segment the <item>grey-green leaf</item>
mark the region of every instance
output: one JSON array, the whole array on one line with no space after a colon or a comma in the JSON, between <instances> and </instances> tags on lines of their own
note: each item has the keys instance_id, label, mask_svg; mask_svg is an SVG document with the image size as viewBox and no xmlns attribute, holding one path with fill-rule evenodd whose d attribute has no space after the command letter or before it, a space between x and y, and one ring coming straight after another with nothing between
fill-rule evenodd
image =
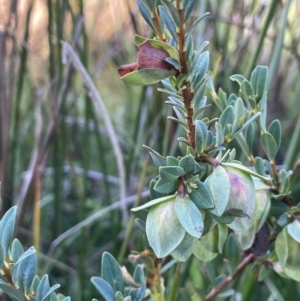
<instances>
[{"instance_id":1,"label":"grey-green leaf","mask_svg":"<svg viewBox=\"0 0 300 301\"><path fill-rule=\"evenodd\" d=\"M261 144L269 160L273 160L277 154L278 148L277 144L275 140L271 134L267 132L266 132L261 135Z\"/></svg>"},{"instance_id":2,"label":"grey-green leaf","mask_svg":"<svg viewBox=\"0 0 300 301\"><path fill-rule=\"evenodd\" d=\"M277 120L273 120L273 121L270 125L268 129L268 131L273 137L276 143L278 148L280 147L281 141L281 125L279 121L279 120L275 119Z\"/></svg>"},{"instance_id":3,"label":"grey-green leaf","mask_svg":"<svg viewBox=\"0 0 300 301\"><path fill-rule=\"evenodd\" d=\"M185 21L186 21L192 11L194 7L198 1L199 0L184 0L183 3L184 13L184 17Z\"/></svg>"},{"instance_id":4,"label":"grey-green leaf","mask_svg":"<svg viewBox=\"0 0 300 301\"><path fill-rule=\"evenodd\" d=\"M184 171L186 175L192 175L194 173L196 166L195 160L191 154L180 159L179 164L180 167L183 168Z\"/></svg>"},{"instance_id":5,"label":"grey-green leaf","mask_svg":"<svg viewBox=\"0 0 300 301\"><path fill-rule=\"evenodd\" d=\"M206 178L205 183L207 186L212 196L214 203L215 207L209 211L218 216L221 216L224 212L227 206L229 200L230 188L230 184L228 175L225 169L221 166L216 166L218 167L215 167L212 173L209 177Z\"/></svg>"},{"instance_id":6,"label":"grey-green leaf","mask_svg":"<svg viewBox=\"0 0 300 301\"><path fill-rule=\"evenodd\" d=\"M182 226L190 235L199 239L201 237L203 230L204 227L203 220L202 216L199 210L193 202L187 196L183 198L178 196L177 196L175 200L175 211L178 219Z\"/></svg>"},{"instance_id":7,"label":"grey-green leaf","mask_svg":"<svg viewBox=\"0 0 300 301\"><path fill-rule=\"evenodd\" d=\"M252 72L250 81L254 90L254 92L257 96L259 101L260 97L261 98L265 91L267 78L268 73L268 69L266 66L262 66L258 65Z\"/></svg>"},{"instance_id":8,"label":"grey-green leaf","mask_svg":"<svg viewBox=\"0 0 300 301\"><path fill-rule=\"evenodd\" d=\"M177 248L173 251L172 252L171 254L177 261L184 262L190 257L193 252L193 250L195 246L199 240L196 238L186 233L184 238Z\"/></svg>"},{"instance_id":9,"label":"grey-green leaf","mask_svg":"<svg viewBox=\"0 0 300 301\"><path fill-rule=\"evenodd\" d=\"M2 218L1 222L0 223L0 242L2 245L5 259L6 258L8 254L9 246L10 246L14 230L16 215L17 209L16 205L8 210Z\"/></svg>"},{"instance_id":10,"label":"grey-green leaf","mask_svg":"<svg viewBox=\"0 0 300 301\"><path fill-rule=\"evenodd\" d=\"M175 208L175 203L172 199L172 201L164 202L158 205L152 207L149 212L146 223L146 231L148 240L150 245L158 258L164 257L171 253L181 242L183 239L186 231L184 229L181 225L176 215Z\"/></svg>"},{"instance_id":11,"label":"grey-green leaf","mask_svg":"<svg viewBox=\"0 0 300 301\"><path fill-rule=\"evenodd\" d=\"M192 190L189 194L189 195L191 199L195 204L198 208L203 209L210 209L214 207L214 203L210 192L206 185L202 182L200 181L196 181L195 183L197 186L197 188Z\"/></svg>"},{"instance_id":12,"label":"grey-green leaf","mask_svg":"<svg viewBox=\"0 0 300 301\"><path fill-rule=\"evenodd\" d=\"M152 20L151 15L147 7L141 0L137 0L137 4L141 14L145 20L154 31L155 33L156 31L156 30Z\"/></svg>"},{"instance_id":13,"label":"grey-green leaf","mask_svg":"<svg viewBox=\"0 0 300 301\"><path fill-rule=\"evenodd\" d=\"M180 23L180 20L178 12L175 7L170 1L166 0L161 0L162 4L166 7L170 14L177 27L179 27Z\"/></svg>"},{"instance_id":14,"label":"grey-green leaf","mask_svg":"<svg viewBox=\"0 0 300 301\"><path fill-rule=\"evenodd\" d=\"M17 281L18 285L22 291L26 294L27 294L30 288L36 272L36 267L37 263L36 254L34 247L30 247L25 253L29 253L29 255L19 262L17 268L18 269L17 276Z\"/></svg>"},{"instance_id":15,"label":"grey-green leaf","mask_svg":"<svg viewBox=\"0 0 300 301\"><path fill-rule=\"evenodd\" d=\"M201 154L206 148L207 146L207 140L208 132L206 124L202 121L200 120L196 120L195 123L195 139L197 151Z\"/></svg>"},{"instance_id":16,"label":"grey-green leaf","mask_svg":"<svg viewBox=\"0 0 300 301\"><path fill-rule=\"evenodd\" d=\"M207 70L209 62L209 53L210 52L206 51L199 56L198 59L195 59L194 66L192 67L191 76L192 82L194 86L196 86L195 83L200 83L204 76Z\"/></svg>"},{"instance_id":17,"label":"grey-green leaf","mask_svg":"<svg viewBox=\"0 0 300 301\"><path fill-rule=\"evenodd\" d=\"M216 133L216 146L219 146L223 144L224 142L224 132L221 126L218 122L215 123Z\"/></svg>"},{"instance_id":18,"label":"grey-green leaf","mask_svg":"<svg viewBox=\"0 0 300 301\"><path fill-rule=\"evenodd\" d=\"M99 277L93 277L92 276L91 281L104 299L106 301L115 301L115 295L113 290L111 286L103 279Z\"/></svg>"},{"instance_id":19,"label":"grey-green leaf","mask_svg":"<svg viewBox=\"0 0 300 301\"><path fill-rule=\"evenodd\" d=\"M171 34L173 38L176 42L177 44L177 38L176 27L173 20L172 19L168 13L164 6L159 5L158 7L160 15L165 24L167 28Z\"/></svg>"},{"instance_id":20,"label":"grey-green leaf","mask_svg":"<svg viewBox=\"0 0 300 301\"><path fill-rule=\"evenodd\" d=\"M48 300L48 298L52 292L60 286L60 285L57 284L51 287L50 287L49 283L49 279L48 275L44 275L41 280L37 288L37 293L36 298L37 296L37 301L41 301Z\"/></svg>"},{"instance_id":21,"label":"grey-green leaf","mask_svg":"<svg viewBox=\"0 0 300 301\"><path fill-rule=\"evenodd\" d=\"M109 283L112 288L114 292L121 291L119 292L123 293L124 287L123 279L120 267L118 263L114 257L109 253L108 252L104 252L102 257L101 276L105 281Z\"/></svg>"},{"instance_id":22,"label":"grey-green leaf","mask_svg":"<svg viewBox=\"0 0 300 301\"><path fill-rule=\"evenodd\" d=\"M177 180L180 176L184 174L185 172L183 168L179 166L161 166L159 169L159 174L161 179L168 182Z\"/></svg>"},{"instance_id":23,"label":"grey-green leaf","mask_svg":"<svg viewBox=\"0 0 300 301\"><path fill-rule=\"evenodd\" d=\"M232 127L231 127L234 121L234 111L232 106L228 106L222 113L220 117L219 121L224 131L224 135L226 136L227 135L231 132ZM228 126L231 125L230 127Z\"/></svg>"}]
</instances>

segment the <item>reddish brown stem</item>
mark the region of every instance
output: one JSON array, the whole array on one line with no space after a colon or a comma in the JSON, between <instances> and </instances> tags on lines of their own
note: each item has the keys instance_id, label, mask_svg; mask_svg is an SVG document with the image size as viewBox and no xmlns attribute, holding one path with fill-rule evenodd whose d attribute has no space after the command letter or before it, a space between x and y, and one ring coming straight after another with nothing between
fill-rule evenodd
<instances>
[{"instance_id":1,"label":"reddish brown stem","mask_svg":"<svg viewBox=\"0 0 300 301\"><path fill-rule=\"evenodd\" d=\"M195 143L195 126L192 119L194 113L191 104L193 98L193 94L191 90L190 82L184 81L181 87L185 86L182 92L182 95L184 99L184 105L187 112L187 118L186 116L188 129L187 137L194 150L196 148ZM178 12L180 20L179 30L178 35L178 48L180 63L182 67L182 74L188 74L188 65L185 51L184 47L185 41L185 29L184 10L180 6L180 2L177 0L176 3L176 8Z\"/></svg>"},{"instance_id":2,"label":"reddish brown stem","mask_svg":"<svg viewBox=\"0 0 300 301\"><path fill-rule=\"evenodd\" d=\"M243 259L243 260L239 265L236 270L236 272L232 275L227 276L217 287L213 288L211 292L208 294L204 300L207 301L213 300L226 286L242 272L249 264L253 262L254 258L255 258L253 254L252 253Z\"/></svg>"}]
</instances>

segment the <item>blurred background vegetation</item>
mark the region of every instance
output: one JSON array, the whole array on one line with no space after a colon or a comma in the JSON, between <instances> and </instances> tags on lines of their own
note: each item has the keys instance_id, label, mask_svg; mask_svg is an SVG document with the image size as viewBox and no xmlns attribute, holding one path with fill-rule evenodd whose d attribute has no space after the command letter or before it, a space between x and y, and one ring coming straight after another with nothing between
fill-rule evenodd
<instances>
[{"instance_id":1,"label":"blurred background vegetation","mask_svg":"<svg viewBox=\"0 0 300 301\"><path fill-rule=\"evenodd\" d=\"M100 275L100 262L103 251L109 251L129 268L127 256L132 250L143 251L142 233L132 228L132 220L124 205L128 207L147 201L147 185L156 172L143 145L149 145L164 155L177 154L176 137L181 131L164 118L172 111L163 103L167 96L157 93L156 87L143 88L128 86L119 80L117 69L120 65L135 61L136 49L133 40L135 34L151 37L152 33L140 15L135 0L0 0L0 179L2 186L3 213L14 204L18 204L17 236L26 248L34 244L39 254L39 274L49 273L52 283L61 283L61 293L72 296L73 300L89 300L97 295L89 281L91 275ZM200 46L203 41L209 40L210 68L216 88L220 87L229 94L237 91L238 86L229 80L230 75L238 73L249 77L256 64L268 65L270 73L268 107L270 119L279 118L283 128L283 146L277 158L277 164L286 164L295 170L293 196L299 200L300 186L297 172L300 149L300 84L300 0L241 0L237 1L201 0L192 15L193 20L208 10L211 14L195 31L195 46ZM105 113L98 110L78 73L72 65L62 63L62 40L69 42L76 50L83 64L90 74L105 105L114 127L121 153L119 158L123 163L124 173L120 172L103 117ZM192 259L185 264L183 284L191 294L205 285L208 276L201 272L199 261ZM248 300L258 300L253 285L257 288L260 284L246 283L247 276L236 281ZM294 294L298 288L293 284L284 287L280 285L282 279L274 274L273 279L283 295ZM258 294L270 295L273 282ZM213 262L210 270L217 272L217 261ZM213 118L218 113L214 107L209 112ZM166 277L166 286L172 277L170 272ZM262 154L257 143L257 154ZM126 187L121 193L120 201L120 187Z\"/></svg>"}]
</instances>

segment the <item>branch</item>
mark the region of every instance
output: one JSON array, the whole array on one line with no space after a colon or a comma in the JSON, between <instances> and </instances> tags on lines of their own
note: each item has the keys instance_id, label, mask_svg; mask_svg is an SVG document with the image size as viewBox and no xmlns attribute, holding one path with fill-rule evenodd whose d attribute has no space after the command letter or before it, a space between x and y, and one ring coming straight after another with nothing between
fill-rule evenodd
<instances>
[{"instance_id":1,"label":"branch","mask_svg":"<svg viewBox=\"0 0 300 301\"><path fill-rule=\"evenodd\" d=\"M208 294L204 300L207 301L213 300L226 286L242 272L246 267L248 265L254 260L254 256L252 253L243 259L243 260L239 265L237 268L236 272L232 275L227 276L224 280L224 281L220 283L217 287L213 288L209 294Z\"/></svg>"}]
</instances>

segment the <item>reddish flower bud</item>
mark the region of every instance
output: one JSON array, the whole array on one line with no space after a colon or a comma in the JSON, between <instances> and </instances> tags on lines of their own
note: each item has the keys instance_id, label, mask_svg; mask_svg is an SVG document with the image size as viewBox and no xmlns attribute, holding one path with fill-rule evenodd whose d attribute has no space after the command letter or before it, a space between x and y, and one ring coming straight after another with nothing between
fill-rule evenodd
<instances>
[{"instance_id":1,"label":"reddish flower bud","mask_svg":"<svg viewBox=\"0 0 300 301\"><path fill-rule=\"evenodd\" d=\"M136 70L149 69L171 70L175 68L170 64L165 61L166 58L170 56L168 52L164 50L152 46L150 42L147 41L140 45L137 54L137 63L132 63L120 66L118 70L120 77L122 77Z\"/></svg>"}]
</instances>

